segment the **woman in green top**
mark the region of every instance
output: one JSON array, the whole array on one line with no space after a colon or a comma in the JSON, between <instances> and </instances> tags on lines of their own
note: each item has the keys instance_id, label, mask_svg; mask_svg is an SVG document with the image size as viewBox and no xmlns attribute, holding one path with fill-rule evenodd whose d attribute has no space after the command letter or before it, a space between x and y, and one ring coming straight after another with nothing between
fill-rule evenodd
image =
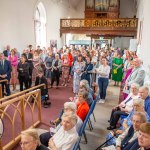
<instances>
[{"instance_id":1,"label":"woman in green top","mask_svg":"<svg viewBox=\"0 0 150 150\"><path fill-rule=\"evenodd\" d=\"M123 71L122 72L123 66L123 59L121 58L121 54L118 54L117 57L115 57L113 61L113 65L112 80L116 81L115 82L114 86L115 85L116 86L117 85L118 87L120 81L121 82L122 81Z\"/></svg>"}]
</instances>

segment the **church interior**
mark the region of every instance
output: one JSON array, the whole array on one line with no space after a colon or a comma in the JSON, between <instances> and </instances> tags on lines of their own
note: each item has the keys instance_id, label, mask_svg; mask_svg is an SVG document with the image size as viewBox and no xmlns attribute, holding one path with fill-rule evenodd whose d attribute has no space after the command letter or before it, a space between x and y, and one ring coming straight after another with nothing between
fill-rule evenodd
<instances>
[{"instance_id":1,"label":"church interior","mask_svg":"<svg viewBox=\"0 0 150 150\"><path fill-rule=\"evenodd\" d=\"M150 11L150 0L0 0L0 150L101 150L146 150L150 149L150 109L150 61L149 57L150 53L149 47L150 25L149 15Z\"/></svg>"}]
</instances>

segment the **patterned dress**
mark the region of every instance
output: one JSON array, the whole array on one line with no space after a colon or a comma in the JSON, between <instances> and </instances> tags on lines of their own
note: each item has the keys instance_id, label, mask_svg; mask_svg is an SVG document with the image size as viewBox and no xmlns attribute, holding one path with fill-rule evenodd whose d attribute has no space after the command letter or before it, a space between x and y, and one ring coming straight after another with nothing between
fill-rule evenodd
<instances>
[{"instance_id":1,"label":"patterned dress","mask_svg":"<svg viewBox=\"0 0 150 150\"><path fill-rule=\"evenodd\" d=\"M74 74L73 79L73 92L77 94L79 90L79 88L81 77L81 73L84 69L85 66L85 62L80 62L76 61L74 64L73 69Z\"/></svg>"},{"instance_id":2,"label":"patterned dress","mask_svg":"<svg viewBox=\"0 0 150 150\"><path fill-rule=\"evenodd\" d=\"M38 70L41 69L41 60L39 56L38 57L34 57L33 60L33 65L34 65L32 77L33 81L35 81L37 74Z\"/></svg>"},{"instance_id":3,"label":"patterned dress","mask_svg":"<svg viewBox=\"0 0 150 150\"><path fill-rule=\"evenodd\" d=\"M69 77L69 68L70 70L69 65L69 60L68 59L64 59L62 62L62 79L65 80L63 79L68 79Z\"/></svg>"}]
</instances>

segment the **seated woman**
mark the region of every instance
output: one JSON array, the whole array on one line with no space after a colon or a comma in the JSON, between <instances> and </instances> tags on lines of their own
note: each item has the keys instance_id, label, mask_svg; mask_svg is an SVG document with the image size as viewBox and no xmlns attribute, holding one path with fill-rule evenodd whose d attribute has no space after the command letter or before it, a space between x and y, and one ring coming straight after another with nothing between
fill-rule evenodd
<instances>
[{"instance_id":1,"label":"seated woman","mask_svg":"<svg viewBox=\"0 0 150 150\"><path fill-rule=\"evenodd\" d=\"M80 90L78 93L77 104L76 102L77 106L77 112L76 112L78 116L79 116L82 121L84 121L89 111L89 106L87 102L86 103L86 99L88 94L85 90Z\"/></svg>"},{"instance_id":2,"label":"seated woman","mask_svg":"<svg viewBox=\"0 0 150 150\"><path fill-rule=\"evenodd\" d=\"M78 138L78 134L76 130L75 126L77 122L77 116L75 114L68 112L66 113L64 113L62 117L62 126L60 128L53 137L51 137L48 143L49 144L44 146L49 146L47 147L51 150L70 150L73 145L77 142ZM42 140L41 143L43 142Z\"/></svg>"},{"instance_id":3,"label":"seated woman","mask_svg":"<svg viewBox=\"0 0 150 150\"><path fill-rule=\"evenodd\" d=\"M64 108L62 112L61 111L60 116L57 120L57 124L55 130L54 128L52 132L51 130L53 129L51 128L50 128L50 132L48 132L44 133L40 135L40 139L41 143L48 146L48 142L51 136L52 136L51 133L51 132L54 133L55 133L60 129L61 125L61 118L63 114L64 113L68 113L68 112L76 114L76 110L77 108L75 103L73 102L65 102L64 104ZM78 133L83 123L83 121L79 118L81 117L77 116L77 122L75 128L76 126L76 130Z\"/></svg>"},{"instance_id":4,"label":"seated woman","mask_svg":"<svg viewBox=\"0 0 150 150\"><path fill-rule=\"evenodd\" d=\"M88 94L86 100L89 106L89 108L93 101L94 92L93 91L89 86L88 81L84 79L85 80L81 80L80 83L79 90L85 90L87 93ZM72 101L76 101L77 95L76 97L73 98L73 97L68 98Z\"/></svg>"},{"instance_id":5,"label":"seated woman","mask_svg":"<svg viewBox=\"0 0 150 150\"><path fill-rule=\"evenodd\" d=\"M26 130L22 132L21 133L21 140L20 145L22 150L48 150L48 148L43 145L40 145L39 137L37 131L34 129L30 129Z\"/></svg>"},{"instance_id":6,"label":"seated woman","mask_svg":"<svg viewBox=\"0 0 150 150\"><path fill-rule=\"evenodd\" d=\"M88 95L87 94L86 102L88 103L89 107L90 107L93 101L93 96L90 92L89 90L89 86L87 85L84 85L80 86L79 92L81 90L82 92L82 90L86 91Z\"/></svg>"},{"instance_id":7,"label":"seated woman","mask_svg":"<svg viewBox=\"0 0 150 150\"><path fill-rule=\"evenodd\" d=\"M93 97L93 93L94 94L92 87L91 89L90 87L87 80L84 79L80 81L80 87L84 86L84 85L90 90L88 90Z\"/></svg>"},{"instance_id":8,"label":"seated woman","mask_svg":"<svg viewBox=\"0 0 150 150\"><path fill-rule=\"evenodd\" d=\"M116 128L116 125L121 115L128 116L131 111L132 111L133 107L133 99L138 98L139 85L135 83L134 82L131 86L131 92L125 100L118 105L120 106L115 107L112 111L111 116L109 122L110 120L110 126L106 129L111 130Z\"/></svg>"}]
</instances>

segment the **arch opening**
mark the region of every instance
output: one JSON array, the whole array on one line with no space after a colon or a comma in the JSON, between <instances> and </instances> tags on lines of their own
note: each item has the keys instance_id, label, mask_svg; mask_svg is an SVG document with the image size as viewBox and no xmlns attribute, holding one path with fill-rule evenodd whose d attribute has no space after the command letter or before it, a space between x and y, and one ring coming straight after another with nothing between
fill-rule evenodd
<instances>
[{"instance_id":1,"label":"arch opening","mask_svg":"<svg viewBox=\"0 0 150 150\"><path fill-rule=\"evenodd\" d=\"M35 27L34 26L35 30L35 36L36 46L38 46L38 45L42 47L46 47L46 20L47 22L46 15L46 11L44 6L42 2L38 3L38 4L35 11L34 23Z\"/></svg>"}]
</instances>

